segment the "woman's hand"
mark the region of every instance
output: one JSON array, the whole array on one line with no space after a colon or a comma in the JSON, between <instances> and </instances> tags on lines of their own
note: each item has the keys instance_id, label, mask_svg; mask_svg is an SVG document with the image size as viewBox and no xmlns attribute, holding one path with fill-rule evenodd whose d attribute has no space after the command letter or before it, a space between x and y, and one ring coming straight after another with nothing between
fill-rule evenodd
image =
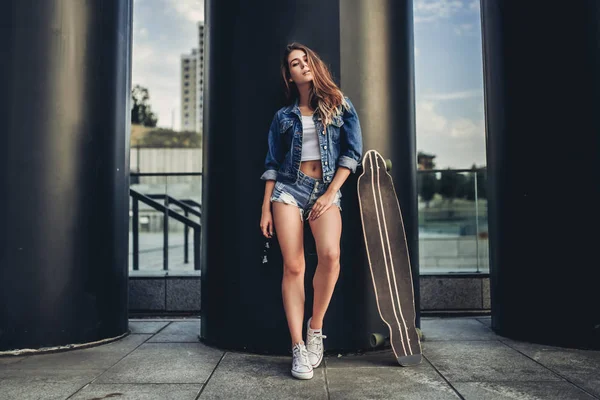
<instances>
[{"instance_id":1,"label":"woman's hand","mask_svg":"<svg viewBox=\"0 0 600 400\"><path fill-rule=\"evenodd\" d=\"M327 191L317 199L309 214L308 221L315 220L331 207L335 198L336 192L331 192Z\"/></svg>"},{"instance_id":2,"label":"woman's hand","mask_svg":"<svg viewBox=\"0 0 600 400\"><path fill-rule=\"evenodd\" d=\"M273 235L273 218L270 209L265 209L263 208L260 225L261 230L263 234L266 238L271 238Z\"/></svg>"}]
</instances>

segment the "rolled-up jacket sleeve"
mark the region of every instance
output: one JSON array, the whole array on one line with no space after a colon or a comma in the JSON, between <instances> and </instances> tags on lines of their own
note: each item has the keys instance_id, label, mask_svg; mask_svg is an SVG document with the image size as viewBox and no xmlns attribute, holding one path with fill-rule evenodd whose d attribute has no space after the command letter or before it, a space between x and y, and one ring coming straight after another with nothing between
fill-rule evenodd
<instances>
[{"instance_id":1,"label":"rolled-up jacket sleeve","mask_svg":"<svg viewBox=\"0 0 600 400\"><path fill-rule=\"evenodd\" d=\"M278 116L276 112L271 124L268 135L268 149L265 161L265 170L261 177L262 180L277 180L277 174L283 158L282 147L280 142L280 138L278 126Z\"/></svg>"},{"instance_id":2,"label":"rolled-up jacket sleeve","mask_svg":"<svg viewBox=\"0 0 600 400\"><path fill-rule=\"evenodd\" d=\"M344 124L341 127L340 155L338 159L338 166L348 168L354 173L362 159L363 146L362 145L362 134L359 119L355 109L349 98L345 97L349 107L345 109L342 116Z\"/></svg>"}]
</instances>

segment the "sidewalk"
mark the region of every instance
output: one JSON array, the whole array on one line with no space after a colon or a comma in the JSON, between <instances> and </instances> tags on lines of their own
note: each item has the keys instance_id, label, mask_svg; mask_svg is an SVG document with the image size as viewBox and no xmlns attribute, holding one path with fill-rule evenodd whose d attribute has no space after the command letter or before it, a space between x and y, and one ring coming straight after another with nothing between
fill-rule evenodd
<instances>
[{"instance_id":1,"label":"sidewalk","mask_svg":"<svg viewBox=\"0 0 600 400\"><path fill-rule=\"evenodd\" d=\"M131 334L119 341L97 347L60 353L22 357L0 357L0 399L44 399L90 399L171 399L175 400L218 399L411 399L417 400L458 399L535 399L600 399L600 351L588 351L545 346L510 340L496 335L490 330L490 317L462 317L458 318L422 318L424 360L420 366L404 368L397 365L388 350L353 356L329 356L310 381L294 380L290 375L291 357L262 356L232 352L224 352L204 345L198 341L200 319L176 319L130 320Z\"/></svg>"}]
</instances>

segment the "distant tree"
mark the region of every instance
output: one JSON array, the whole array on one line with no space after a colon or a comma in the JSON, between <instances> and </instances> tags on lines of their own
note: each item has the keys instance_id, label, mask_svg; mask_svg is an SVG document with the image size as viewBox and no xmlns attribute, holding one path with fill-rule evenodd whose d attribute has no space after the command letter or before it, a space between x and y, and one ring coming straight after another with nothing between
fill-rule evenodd
<instances>
[{"instance_id":1,"label":"distant tree","mask_svg":"<svg viewBox=\"0 0 600 400\"><path fill-rule=\"evenodd\" d=\"M146 148L199 148L202 144L202 135L196 132L188 131L179 132L168 129L159 128L150 131L142 138L138 142L139 147Z\"/></svg>"},{"instance_id":2,"label":"distant tree","mask_svg":"<svg viewBox=\"0 0 600 400\"><path fill-rule=\"evenodd\" d=\"M463 185L462 185L464 189L463 188L464 193L461 197L471 201L475 200L475 182L474 173L471 173L465 181Z\"/></svg>"},{"instance_id":3,"label":"distant tree","mask_svg":"<svg viewBox=\"0 0 600 400\"><path fill-rule=\"evenodd\" d=\"M486 170L482 168L477 173L477 183L478 197L481 199L487 199L487 175Z\"/></svg>"},{"instance_id":4,"label":"distant tree","mask_svg":"<svg viewBox=\"0 0 600 400\"><path fill-rule=\"evenodd\" d=\"M448 168L448 169L441 172L440 185L439 193L443 196L442 197L450 202L457 197L458 186L459 180L459 175L457 172L453 171Z\"/></svg>"},{"instance_id":5,"label":"distant tree","mask_svg":"<svg viewBox=\"0 0 600 400\"><path fill-rule=\"evenodd\" d=\"M131 123L142 125L148 127L156 127L158 119L152 110L149 102L150 98L148 89L136 84L132 89L131 118Z\"/></svg>"},{"instance_id":6,"label":"distant tree","mask_svg":"<svg viewBox=\"0 0 600 400\"><path fill-rule=\"evenodd\" d=\"M417 174L418 178L418 183L419 193L421 197L421 200L425 202L428 209L429 204L432 199L437 191L437 185L438 181L434 173L421 172Z\"/></svg>"},{"instance_id":7,"label":"distant tree","mask_svg":"<svg viewBox=\"0 0 600 400\"><path fill-rule=\"evenodd\" d=\"M421 151L419 151L417 155L417 161L419 169L426 170L434 169L435 168L435 164L433 160L436 156L432 154L428 154Z\"/></svg>"},{"instance_id":8,"label":"distant tree","mask_svg":"<svg viewBox=\"0 0 600 400\"><path fill-rule=\"evenodd\" d=\"M471 168L473 171L469 175L462 186L463 190L461 197L471 201L475 200L476 195L475 188L475 174L477 177L477 197L480 199L487 198L487 178L486 173L484 169L480 168L479 169L474 163Z\"/></svg>"}]
</instances>

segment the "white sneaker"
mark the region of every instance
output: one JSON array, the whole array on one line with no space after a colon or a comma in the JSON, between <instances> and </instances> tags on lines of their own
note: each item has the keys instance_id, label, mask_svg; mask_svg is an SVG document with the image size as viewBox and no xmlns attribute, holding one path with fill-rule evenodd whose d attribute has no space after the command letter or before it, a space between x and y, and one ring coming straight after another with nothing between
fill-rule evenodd
<instances>
[{"instance_id":1,"label":"white sneaker","mask_svg":"<svg viewBox=\"0 0 600 400\"><path fill-rule=\"evenodd\" d=\"M307 342L306 346L308 353L308 357L311 364L313 368L317 368L321 364L323 357L324 348L323 343L323 339L327 338L322 333L322 329L311 329L310 325L311 323L312 317L308 320L307 327Z\"/></svg>"},{"instance_id":2,"label":"white sneaker","mask_svg":"<svg viewBox=\"0 0 600 400\"><path fill-rule=\"evenodd\" d=\"M308 353L306 348L303 343L299 343L294 346L292 350L293 354L293 362L291 372L293 377L300 379L313 379L313 369L308 358Z\"/></svg>"}]
</instances>

